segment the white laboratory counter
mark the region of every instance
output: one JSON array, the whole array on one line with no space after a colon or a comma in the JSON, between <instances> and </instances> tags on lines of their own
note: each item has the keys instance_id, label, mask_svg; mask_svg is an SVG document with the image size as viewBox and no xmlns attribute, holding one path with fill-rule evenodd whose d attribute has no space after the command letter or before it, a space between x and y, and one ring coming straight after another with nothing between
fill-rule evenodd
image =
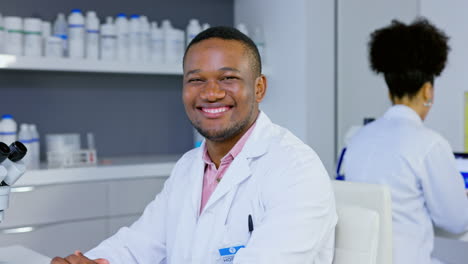
<instances>
[{"instance_id":1,"label":"white laboratory counter","mask_svg":"<svg viewBox=\"0 0 468 264\"><path fill-rule=\"evenodd\" d=\"M67 255L75 249L86 251L95 246L101 241L115 233L119 228L133 223L140 216L144 209L162 189L176 162L181 155L161 155L157 156L131 157L100 159L99 165L91 167L46 169L28 171L12 186L9 207L5 212L5 219L0 224L0 247L8 247L14 244L21 245L49 257ZM4 259L0 253L0 264L5 264ZM79 240L71 239L80 236ZM21 263L37 263L25 261Z\"/></svg>"},{"instance_id":2,"label":"white laboratory counter","mask_svg":"<svg viewBox=\"0 0 468 264\"><path fill-rule=\"evenodd\" d=\"M65 168L50 169L46 168L28 171L15 183L14 187L37 186L44 185L61 184L113 180L128 179L130 175L133 179L149 177L167 177L170 173L176 162L182 155L160 155L158 156L125 157L101 159L99 165L91 167Z\"/></svg>"},{"instance_id":3,"label":"white laboratory counter","mask_svg":"<svg viewBox=\"0 0 468 264\"><path fill-rule=\"evenodd\" d=\"M0 247L0 264L26 264L24 263L31 264L50 264L51 259L36 252L27 248L17 245L5 247Z\"/></svg>"}]
</instances>

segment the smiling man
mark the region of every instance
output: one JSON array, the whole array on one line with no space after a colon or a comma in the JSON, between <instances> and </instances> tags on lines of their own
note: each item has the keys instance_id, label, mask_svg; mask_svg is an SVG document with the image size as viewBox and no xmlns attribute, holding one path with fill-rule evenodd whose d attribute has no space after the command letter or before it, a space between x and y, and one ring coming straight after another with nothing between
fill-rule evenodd
<instances>
[{"instance_id":1,"label":"smiling man","mask_svg":"<svg viewBox=\"0 0 468 264\"><path fill-rule=\"evenodd\" d=\"M259 110L259 104L265 96L267 85L266 77L261 74L261 61L257 48L251 39L235 29L226 27L213 27L199 34L188 46L184 58L184 71L183 100L186 112L192 124L206 139L200 148L189 151L178 161L162 191L147 207L142 217L129 227L125 227L84 256L79 251L64 259L56 257L52 263L56 264L69 263L75 264L82 263L141 264L152 263L181 264L250 263L327 264L332 263L334 244L334 230L337 220L333 195L329 177L316 153L287 130L271 122L267 115Z\"/></svg>"}]
</instances>

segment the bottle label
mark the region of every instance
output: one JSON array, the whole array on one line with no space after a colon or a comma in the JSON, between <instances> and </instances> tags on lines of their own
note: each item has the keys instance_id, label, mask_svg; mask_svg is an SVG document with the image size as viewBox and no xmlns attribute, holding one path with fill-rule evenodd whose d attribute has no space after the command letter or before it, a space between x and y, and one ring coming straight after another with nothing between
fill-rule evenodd
<instances>
[{"instance_id":1,"label":"bottle label","mask_svg":"<svg viewBox=\"0 0 468 264\"><path fill-rule=\"evenodd\" d=\"M0 135L4 136L15 135L16 135L16 132L0 132Z\"/></svg>"},{"instance_id":2,"label":"bottle label","mask_svg":"<svg viewBox=\"0 0 468 264\"><path fill-rule=\"evenodd\" d=\"M21 30L7 30L8 33L18 33L22 34L24 32Z\"/></svg>"},{"instance_id":3,"label":"bottle label","mask_svg":"<svg viewBox=\"0 0 468 264\"><path fill-rule=\"evenodd\" d=\"M84 24L69 24L69 28L84 28Z\"/></svg>"},{"instance_id":4,"label":"bottle label","mask_svg":"<svg viewBox=\"0 0 468 264\"><path fill-rule=\"evenodd\" d=\"M24 31L24 34L27 35L39 35L40 37L41 33L42 32L32 31Z\"/></svg>"}]
</instances>

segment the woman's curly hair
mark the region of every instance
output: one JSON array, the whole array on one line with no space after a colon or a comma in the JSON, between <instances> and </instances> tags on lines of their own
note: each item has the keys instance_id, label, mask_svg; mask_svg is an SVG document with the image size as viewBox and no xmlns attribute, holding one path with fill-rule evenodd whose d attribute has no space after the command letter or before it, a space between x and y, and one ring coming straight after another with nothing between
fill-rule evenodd
<instances>
[{"instance_id":1,"label":"woman's curly hair","mask_svg":"<svg viewBox=\"0 0 468 264\"><path fill-rule=\"evenodd\" d=\"M448 45L448 38L444 32L437 28L424 18L419 18L410 25L406 25L399 21L395 20L388 26L377 30L372 33L369 43L369 57L372 70L378 73L383 73L392 97L401 98L405 96L413 97L426 82L433 84L434 77L440 75L445 66L450 48Z\"/></svg>"}]
</instances>

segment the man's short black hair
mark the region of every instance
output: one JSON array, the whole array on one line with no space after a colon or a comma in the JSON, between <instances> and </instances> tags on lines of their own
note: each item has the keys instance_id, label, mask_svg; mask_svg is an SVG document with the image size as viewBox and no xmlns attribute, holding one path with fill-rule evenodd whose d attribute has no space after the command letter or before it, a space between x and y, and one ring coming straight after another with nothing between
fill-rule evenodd
<instances>
[{"instance_id":1,"label":"man's short black hair","mask_svg":"<svg viewBox=\"0 0 468 264\"><path fill-rule=\"evenodd\" d=\"M374 31L371 35L371 39L369 43L369 54L371 69L377 73L383 73L392 97L399 98L406 96L413 97L427 81L433 84L435 77L440 75L444 68L450 48L448 45L448 38L445 33L436 27L424 18L420 18L408 25L394 19L389 26Z\"/></svg>"},{"instance_id":2,"label":"man's short black hair","mask_svg":"<svg viewBox=\"0 0 468 264\"><path fill-rule=\"evenodd\" d=\"M238 41L243 44L246 49L251 60L251 66L253 71L256 76L260 76L262 69L261 62L261 58L257 47L253 41L249 37L238 30L234 28L230 27L220 26L212 27L205 30L200 33L190 42L185 51L183 60L185 64L185 58L188 51L193 45L202 41L213 38L217 38L225 40L233 40Z\"/></svg>"}]
</instances>

